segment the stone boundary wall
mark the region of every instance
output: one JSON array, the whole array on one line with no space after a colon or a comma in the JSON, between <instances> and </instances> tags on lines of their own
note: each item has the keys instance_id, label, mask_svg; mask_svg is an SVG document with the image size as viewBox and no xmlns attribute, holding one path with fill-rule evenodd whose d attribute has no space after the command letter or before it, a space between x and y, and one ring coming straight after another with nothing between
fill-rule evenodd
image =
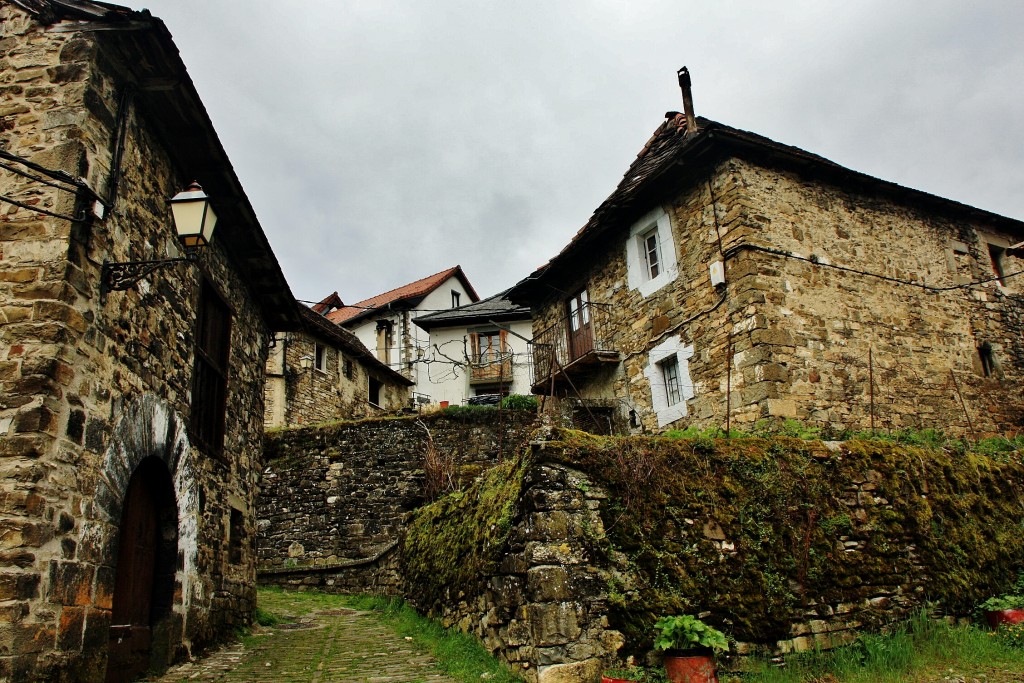
<instances>
[{"instance_id":1,"label":"stone boundary wall","mask_svg":"<svg viewBox=\"0 0 1024 683\"><path fill-rule=\"evenodd\" d=\"M1020 566L1020 543L1006 541L1024 520L1024 507L1018 492L1024 473L1019 454L998 459L970 454L959 456L915 450L893 455L899 447L784 440L789 444L758 440L769 453L787 447L807 464L803 476L826 480L829 518L809 516L808 529L781 530L788 522L780 519L769 533L807 540L806 546L766 561L765 577L770 571L792 595L788 607L761 625L726 595L737 575L748 571L754 551L742 537L741 520L710 516L676 517L689 503L668 502L653 527L658 539L639 539L632 549L610 527L626 523L611 506L622 499L615 483L597 476L578 442L534 442L513 526L496 571L482 579L483 591L447 586L443 598L424 605L416 596L436 594L436 586L405 585L406 599L446 624L478 636L485 646L531 683L596 682L601 669L634 654L651 661L649 623L662 613L699 613L737 639L734 654L778 654L839 646L851 641L864 629L876 629L903 619L932 599L948 614L961 615L1001 586ZM661 551L692 556L722 594L717 596L694 581L688 591L677 587L689 578L672 575L666 563L664 578L678 590L663 594L637 568ZM814 581L802 572L799 554L829 553L835 565L810 565L811 572L836 567ZM966 550L974 554L951 574L941 553ZM934 458L935 463L920 471L906 471L904 459ZM437 527L462 524L474 515L465 509L450 520L432 519ZM959 513L980 515L986 520L972 527L955 518ZM934 524L944 525L938 545L925 538ZM952 497L963 509L944 508ZM718 454L704 454L711 469ZM402 556L408 567L421 558ZM651 552L644 561L638 553L645 546ZM753 595L750 605L770 597Z\"/></svg>"},{"instance_id":2,"label":"stone boundary wall","mask_svg":"<svg viewBox=\"0 0 1024 683\"><path fill-rule=\"evenodd\" d=\"M468 596L453 585L445 599L429 606L416 598L422 592L414 585L405 585L406 599L421 611L441 620L444 627L454 627L478 637L487 649L507 663L519 675L531 683L580 682L592 683L598 680L605 661L612 661L624 643L623 635L609 627L607 586L609 575L604 548L604 527L598 510L608 496L583 473L558 464L532 464L525 475L516 523L497 571L485 580L486 589ZM533 444L535 451L544 446Z\"/></svg>"},{"instance_id":3,"label":"stone boundary wall","mask_svg":"<svg viewBox=\"0 0 1024 683\"><path fill-rule=\"evenodd\" d=\"M446 412L402 418L385 418L269 432L266 441L266 461L257 508L258 581L264 585L303 586L338 592L368 591L386 594L398 594L401 582L395 549L408 512L424 504L424 460L429 444L457 481L465 484L491 465L520 451L536 424L533 412L488 410Z\"/></svg>"}]
</instances>

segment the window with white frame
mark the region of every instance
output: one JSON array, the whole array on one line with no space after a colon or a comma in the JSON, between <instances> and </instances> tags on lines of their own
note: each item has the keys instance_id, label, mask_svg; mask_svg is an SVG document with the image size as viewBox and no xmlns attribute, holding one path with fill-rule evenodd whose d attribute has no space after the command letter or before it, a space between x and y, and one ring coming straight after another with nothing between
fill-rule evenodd
<instances>
[{"instance_id":1,"label":"window with white frame","mask_svg":"<svg viewBox=\"0 0 1024 683\"><path fill-rule=\"evenodd\" d=\"M663 426L687 416L687 400L694 397L694 388L689 375L688 360L693 356L693 346L684 345L679 338L670 338L650 351L648 364L644 371L650 385L653 411L657 414L659 427Z\"/></svg>"},{"instance_id":2,"label":"window with white frame","mask_svg":"<svg viewBox=\"0 0 1024 683\"><path fill-rule=\"evenodd\" d=\"M643 251L644 263L648 279L655 279L660 273L661 262L657 227L653 227L641 236L641 246Z\"/></svg>"},{"instance_id":3,"label":"window with white frame","mask_svg":"<svg viewBox=\"0 0 1024 683\"><path fill-rule=\"evenodd\" d=\"M315 369L321 372L327 372L327 347L319 343L315 343L314 354L314 365Z\"/></svg>"},{"instance_id":4,"label":"window with white frame","mask_svg":"<svg viewBox=\"0 0 1024 683\"><path fill-rule=\"evenodd\" d=\"M658 364L661 370L662 379L665 385L666 394L666 398L668 406L674 406L678 404L682 401L682 388L680 382L678 358L673 354Z\"/></svg>"},{"instance_id":5,"label":"window with white frame","mask_svg":"<svg viewBox=\"0 0 1024 683\"><path fill-rule=\"evenodd\" d=\"M670 219L667 213L659 208L649 213L633 224L626 243L627 277L630 288L638 290L645 297L652 294L676 278L678 271Z\"/></svg>"}]
</instances>

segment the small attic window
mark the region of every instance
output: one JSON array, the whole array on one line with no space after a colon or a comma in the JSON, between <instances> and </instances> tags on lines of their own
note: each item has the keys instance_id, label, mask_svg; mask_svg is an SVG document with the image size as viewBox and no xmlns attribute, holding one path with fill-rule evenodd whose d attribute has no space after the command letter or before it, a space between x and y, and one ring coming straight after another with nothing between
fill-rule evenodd
<instances>
[{"instance_id":1,"label":"small attic window","mask_svg":"<svg viewBox=\"0 0 1024 683\"><path fill-rule=\"evenodd\" d=\"M455 290L451 290L451 307L456 308L460 306L461 293Z\"/></svg>"},{"instance_id":2,"label":"small attic window","mask_svg":"<svg viewBox=\"0 0 1024 683\"><path fill-rule=\"evenodd\" d=\"M994 375L996 369L994 349L990 343L986 341L981 343L977 348L982 370L983 377L990 377Z\"/></svg>"},{"instance_id":3,"label":"small attic window","mask_svg":"<svg viewBox=\"0 0 1024 683\"><path fill-rule=\"evenodd\" d=\"M1006 273L1005 268L1006 248L990 243L988 245L988 251L993 268L994 273L997 278L998 285L1004 285L1004 283Z\"/></svg>"}]
</instances>

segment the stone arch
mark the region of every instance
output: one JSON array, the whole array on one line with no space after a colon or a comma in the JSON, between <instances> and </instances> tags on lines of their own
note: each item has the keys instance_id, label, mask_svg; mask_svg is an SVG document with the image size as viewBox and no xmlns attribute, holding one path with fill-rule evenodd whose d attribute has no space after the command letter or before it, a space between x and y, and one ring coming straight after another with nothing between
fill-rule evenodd
<instances>
[{"instance_id":1,"label":"stone arch","mask_svg":"<svg viewBox=\"0 0 1024 683\"><path fill-rule=\"evenodd\" d=\"M182 598L173 605L173 613L180 614L183 627L188 618L191 605L204 602L203 584L197 572L198 549L199 490L193 452L188 437L185 421L163 400L152 394L145 394L124 404L115 423L103 460L90 515L90 522L83 530L83 539L102 551L102 564L113 567L116 561L116 537L121 518L126 490L133 473L143 460L154 457L164 463L172 478L178 513L178 550L180 562L174 576Z\"/></svg>"}]
</instances>

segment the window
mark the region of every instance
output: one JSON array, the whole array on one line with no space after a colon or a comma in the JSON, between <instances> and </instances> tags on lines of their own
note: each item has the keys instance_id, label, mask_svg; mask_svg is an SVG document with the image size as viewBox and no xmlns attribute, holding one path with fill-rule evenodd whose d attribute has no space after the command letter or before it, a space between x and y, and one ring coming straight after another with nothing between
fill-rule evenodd
<instances>
[{"instance_id":1,"label":"window","mask_svg":"<svg viewBox=\"0 0 1024 683\"><path fill-rule=\"evenodd\" d=\"M457 308L460 304L461 293L455 290L451 290L451 299L452 303L451 304L452 308Z\"/></svg>"},{"instance_id":2,"label":"window","mask_svg":"<svg viewBox=\"0 0 1024 683\"><path fill-rule=\"evenodd\" d=\"M648 364L643 372L650 385L653 409L657 416L659 428L687 416L687 401L694 397L694 388L689 376L688 361L693 356L693 346L685 346L678 337L671 337L650 351Z\"/></svg>"},{"instance_id":3,"label":"window","mask_svg":"<svg viewBox=\"0 0 1024 683\"><path fill-rule=\"evenodd\" d=\"M668 406L673 406L682 402L682 388L680 382L678 359L674 354L659 363L663 380L664 382Z\"/></svg>"},{"instance_id":4,"label":"window","mask_svg":"<svg viewBox=\"0 0 1024 683\"><path fill-rule=\"evenodd\" d=\"M350 359L342 355L342 372L344 377L349 380L353 380L355 378L355 374L354 365L351 359Z\"/></svg>"},{"instance_id":5,"label":"window","mask_svg":"<svg viewBox=\"0 0 1024 683\"><path fill-rule=\"evenodd\" d=\"M390 365L390 361L391 349L393 341L392 337L393 333L393 325L391 321L387 320L378 320L376 329L377 333L377 358L384 363Z\"/></svg>"},{"instance_id":6,"label":"window","mask_svg":"<svg viewBox=\"0 0 1024 683\"><path fill-rule=\"evenodd\" d=\"M1004 281L1006 273L1005 268L1006 249L1002 247L992 244L988 244L988 250L993 269L999 285L1005 285Z\"/></svg>"},{"instance_id":7,"label":"window","mask_svg":"<svg viewBox=\"0 0 1024 683\"><path fill-rule=\"evenodd\" d=\"M641 236L641 245L645 262L644 262L649 280L657 277L660 273L661 260L659 254L658 232L656 226Z\"/></svg>"},{"instance_id":8,"label":"window","mask_svg":"<svg viewBox=\"0 0 1024 683\"><path fill-rule=\"evenodd\" d=\"M316 370L327 373L327 348L319 343L315 343L314 354L314 366Z\"/></svg>"},{"instance_id":9,"label":"window","mask_svg":"<svg viewBox=\"0 0 1024 683\"><path fill-rule=\"evenodd\" d=\"M374 377L370 376L368 379L368 402L375 406L382 407L381 396L382 382Z\"/></svg>"},{"instance_id":10,"label":"window","mask_svg":"<svg viewBox=\"0 0 1024 683\"><path fill-rule=\"evenodd\" d=\"M678 273L671 223L669 215L659 208L649 213L632 225L626 245L627 279L630 288L638 290L644 297L649 296L675 279Z\"/></svg>"},{"instance_id":11,"label":"window","mask_svg":"<svg viewBox=\"0 0 1024 683\"><path fill-rule=\"evenodd\" d=\"M204 281L201 289L195 336L196 342L193 381L191 427L192 437L202 447L218 455L223 450L231 324L231 313L227 305L211 285Z\"/></svg>"},{"instance_id":12,"label":"window","mask_svg":"<svg viewBox=\"0 0 1024 683\"><path fill-rule=\"evenodd\" d=\"M242 563L242 555L244 532L243 512L233 507L230 510L230 517L228 538L229 542L229 563L238 565Z\"/></svg>"},{"instance_id":13,"label":"window","mask_svg":"<svg viewBox=\"0 0 1024 683\"><path fill-rule=\"evenodd\" d=\"M503 335L498 331L477 333L472 337L473 345L473 362L480 363L489 363L499 361L503 348Z\"/></svg>"},{"instance_id":14,"label":"window","mask_svg":"<svg viewBox=\"0 0 1024 683\"><path fill-rule=\"evenodd\" d=\"M986 377L990 377L994 375L996 370L996 364L995 360L994 349L991 343L984 341L977 348L982 371L982 376Z\"/></svg>"}]
</instances>

